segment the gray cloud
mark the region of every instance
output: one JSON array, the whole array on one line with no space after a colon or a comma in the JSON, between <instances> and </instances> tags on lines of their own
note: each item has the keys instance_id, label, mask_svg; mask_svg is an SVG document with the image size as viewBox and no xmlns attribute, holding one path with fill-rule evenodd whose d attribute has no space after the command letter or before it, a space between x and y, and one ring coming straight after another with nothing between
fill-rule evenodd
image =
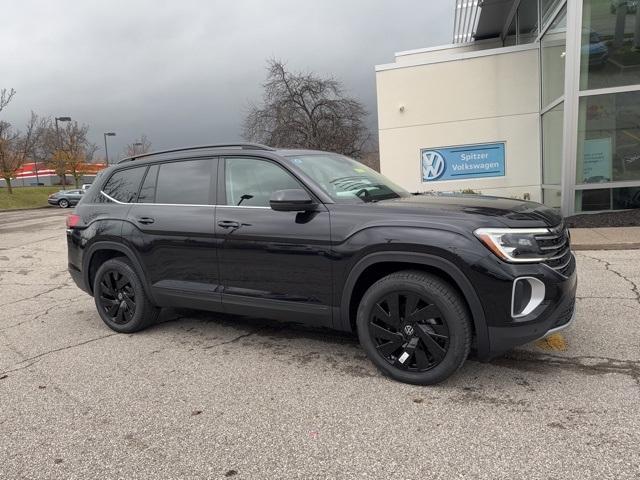
<instances>
[{"instance_id":1,"label":"gray cloud","mask_svg":"<svg viewBox=\"0 0 640 480\"><path fill-rule=\"evenodd\" d=\"M1 115L17 125L24 123L30 109L44 115L71 115L73 119L91 125L91 139L102 146L102 131L116 130L118 136L110 141L110 152L120 153L126 143L145 132L157 148L239 139L240 125L249 102L259 100L267 57L284 59L293 70L313 71L341 79L351 94L361 99L371 113L371 124L375 127L375 64L392 62L395 51L448 43L451 37L453 17L453 0L326 0L315 2L300 0L159 1L155 0L126 1L68 0L52 2L37 0L9 0L0 19L0 87L14 87L18 92L14 101Z\"/></svg>"}]
</instances>

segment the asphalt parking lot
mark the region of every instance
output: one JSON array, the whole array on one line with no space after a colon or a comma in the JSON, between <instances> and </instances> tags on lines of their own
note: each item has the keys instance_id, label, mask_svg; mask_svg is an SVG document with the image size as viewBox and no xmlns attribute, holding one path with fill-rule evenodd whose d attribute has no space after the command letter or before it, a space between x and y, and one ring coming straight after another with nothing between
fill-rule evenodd
<instances>
[{"instance_id":1,"label":"asphalt parking lot","mask_svg":"<svg viewBox=\"0 0 640 480\"><path fill-rule=\"evenodd\" d=\"M486 365L470 359L456 376L436 387L417 387L396 383L380 376L351 336L264 321L185 311L164 311L161 324L134 335L115 334L100 321L91 298L76 288L67 273L63 210L0 213L0 478L426 478L531 479L640 478L640 250L578 252L579 286L576 324L555 342L530 344Z\"/></svg>"}]
</instances>

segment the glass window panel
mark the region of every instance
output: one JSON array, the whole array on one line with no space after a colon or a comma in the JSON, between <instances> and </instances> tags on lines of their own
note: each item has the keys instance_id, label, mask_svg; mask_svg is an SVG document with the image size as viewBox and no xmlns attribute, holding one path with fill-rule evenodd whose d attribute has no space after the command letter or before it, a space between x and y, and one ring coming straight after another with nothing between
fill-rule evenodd
<instances>
[{"instance_id":1,"label":"glass window panel","mask_svg":"<svg viewBox=\"0 0 640 480\"><path fill-rule=\"evenodd\" d=\"M542 95L542 105L545 106L549 104L554 100L562 96L564 92L565 64L566 48L566 5L558 15L541 39Z\"/></svg>"},{"instance_id":2,"label":"glass window panel","mask_svg":"<svg viewBox=\"0 0 640 480\"><path fill-rule=\"evenodd\" d=\"M549 207L556 208L561 208L561 191L554 189L543 189L543 204Z\"/></svg>"},{"instance_id":3,"label":"glass window panel","mask_svg":"<svg viewBox=\"0 0 640 480\"><path fill-rule=\"evenodd\" d=\"M210 204L210 196L212 168L213 161L209 159L202 159L161 164L157 180L155 203L168 204L181 204L204 205Z\"/></svg>"},{"instance_id":4,"label":"glass window panel","mask_svg":"<svg viewBox=\"0 0 640 480\"><path fill-rule=\"evenodd\" d=\"M577 212L583 212L607 210L611 210L611 189L596 189L592 190L581 190L576 191L576 202L575 207Z\"/></svg>"},{"instance_id":5,"label":"glass window panel","mask_svg":"<svg viewBox=\"0 0 640 480\"><path fill-rule=\"evenodd\" d=\"M155 197L156 183L159 169L158 165L151 165L143 182L138 198L138 203L155 203Z\"/></svg>"},{"instance_id":6,"label":"glass window panel","mask_svg":"<svg viewBox=\"0 0 640 480\"><path fill-rule=\"evenodd\" d=\"M509 27L507 31L507 35L504 40L504 46L509 46L516 45L517 43L516 20L517 22L515 14L509 26Z\"/></svg>"},{"instance_id":7,"label":"glass window panel","mask_svg":"<svg viewBox=\"0 0 640 480\"><path fill-rule=\"evenodd\" d=\"M518 14L518 43L522 44L534 42L537 37L538 31L538 0L522 0L518 9L517 16Z\"/></svg>"},{"instance_id":8,"label":"glass window panel","mask_svg":"<svg viewBox=\"0 0 640 480\"><path fill-rule=\"evenodd\" d=\"M640 180L640 92L624 92L615 94L597 95L581 98L579 104L578 149L576 172L576 183L596 183L616 181Z\"/></svg>"},{"instance_id":9,"label":"glass window panel","mask_svg":"<svg viewBox=\"0 0 640 480\"><path fill-rule=\"evenodd\" d=\"M629 187L612 189L612 207L614 210L629 209L635 209L640 208L640 186L638 187Z\"/></svg>"},{"instance_id":10,"label":"glass window panel","mask_svg":"<svg viewBox=\"0 0 640 480\"><path fill-rule=\"evenodd\" d=\"M119 171L113 174L102 189L106 194L118 201L125 203L134 202L144 174L147 167L139 167L135 168L131 168ZM106 200L102 195L98 198L101 202Z\"/></svg>"},{"instance_id":11,"label":"glass window panel","mask_svg":"<svg viewBox=\"0 0 640 480\"><path fill-rule=\"evenodd\" d=\"M297 180L281 167L268 161L248 158L227 158L226 162L225 175L227 205L258 206L268 207L272 193L279 190L294 189L302 188Z\"/></svg>"},{"instance_id":12,"label":"glass window panel","mask_svg":"<svg viewBox=\"0 0 640 480\"><path fill-rule=\"evenodd\" d=\"M607 210L618 210L635 209L640 208L640 186L636 187L624 187L609 189L581 190L576 191L576 212L585 212Z\"/></svg>"},{"instance_id":13,"label":"glass window panel","mask_svg":"<svg viewBox=\"0 0 640 480\"><path fill-rule=\"evenodd\" d=\"M562 0L541 0L540 5L542 24L546 25L550 19L550 17L553 13Z\"/></svg>"},{"instance_id":14,"label":"glass window panel","mask_svg":"<svg viewBox=\"0 0 640 480\"><path fill-rule=\"evenodd\" d=\"M561 103L542 115L542 132L543 154L543 183L549 185L559 185L561 180L561 170L563 154L563 128L564 102Z\"/></svg>"},{"instance_id":15,"label":"glass window panel","mask_svg":"<svg viewBox=\"0 0 640 480\"><path fill-rule=\"evenodd\" d=\"M640 83L640 28L636 30L636 26L640 21L640 12L638 12L638 0L585 0L583 6L580 74L580 88L584 90L636 84Z\"/></svg>"}]
</instances>

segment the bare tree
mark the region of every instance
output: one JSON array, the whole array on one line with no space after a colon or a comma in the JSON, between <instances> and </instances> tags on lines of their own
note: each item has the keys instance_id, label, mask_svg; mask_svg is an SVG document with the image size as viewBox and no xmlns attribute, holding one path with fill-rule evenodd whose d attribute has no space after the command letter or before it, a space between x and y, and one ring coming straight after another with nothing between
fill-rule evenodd
<instances>
[{"instance_id":1,"label":"bare tree","mask_svg":"<svg viewBox=\"0 0 640 480\"><path fill-rule=\"evenodd\" d=\"M269 60L267 79L264 85L263 103L259 106L251 106L243 126L243 137L247 140L263 143L276 147L303 148L319 149L333 151L357 158L361 156L369 135L364 121L367 115L365 108L358 100L345 95L341 83L332 78L322 78L313 73L294 73L287 71L284 63L276 60Z\"/></svg>"},{"instance_id":2,"label":"bare tree","mask_svg":"<svg viewBox=\"0 0 640 480\"><path fill-rule=\"evenodd\" d=\"M34 158L36 149L41 139L46 122L46 120L32 112L24 133L13 129L11 125L7 122L0 122L0 174L7 184L9 194L13 193L11 179L15 177L18 171L28 160Z\"/></svg>"},{"instance_id":3,"label":"bare tree","mask_svg":"<svg viewBox=\"0 0 640 480\"><path fill-rule=\"evenodd\" d=\"M131 157L152 151L151 150L152 145L148 138L145 134L142 134L140 138L135 140L131 143L126 145L125 149L125 153L127 157Z\"/></svg>"},{"instance_id":4,"label":"bare tree","mask_svg":"<svg viewBox=\"0 0 640 480\"><path fill-rule=\"evenodd\" d=\"M0 89L0 111L1 111L10 103L16 92L13 88L9 89L3 88L4 89Z\"/></svg>"},{"instance_id":5,"label":"bare tree","mask_svg":"<svg viewBox=\"0 0 640 480\"><path fill-rule=\"evenodd\" d=\"M17 152L17 146L19 133L15 131L9 123L4 121L0 121L0 174L7 184L9 194L13 194L11 180L16 174L22 165L21 159Z\"/></svg>"},{"instance_id":6,"label":"bare tree","mask_svg":"<svg viewBox=\"0 0 640 480\"><path fill-rule=\"evenodd\" d=\"M91 161L98 147L94 144L88 141L88 137L89 125L81 125L74 121L67 123L64 129L59 129L57 133L50 121L45 137L46 163L61 179L63 187L66 185L66 175L69 174L73 177L76 188L78 188L81 178L86 172L86 164Z\"/></svg>"}]
</instances>

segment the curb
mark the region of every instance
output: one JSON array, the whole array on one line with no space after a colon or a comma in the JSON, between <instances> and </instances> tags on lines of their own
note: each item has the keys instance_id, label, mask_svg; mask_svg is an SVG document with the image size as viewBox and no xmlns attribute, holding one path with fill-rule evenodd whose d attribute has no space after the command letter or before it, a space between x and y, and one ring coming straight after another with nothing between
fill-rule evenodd
<instances>
[{"instance_id":1,"label":"curb","mask_svg":"<svg viewBox=\"0 0 640 480\"><path fill-rule=\"evenodd\" d=\"M4 209L0 209L0 214L2 213L9 212L30 211L37 210L41 210L53 207L52 205L46 205L48 206L34 207L24 208Z\"/></svg>"},{"instance_id":2,"label":"curb","mask_svg":"<svg viewBox=\"0 0 640 480\"><path fill-rule=\"evenodd\" d=\"M634 243L623 243L601 244L572 244L570 248L574 251L601 250L631 250L640 249L640 243Z\"/></svg>"}]
</instances>

